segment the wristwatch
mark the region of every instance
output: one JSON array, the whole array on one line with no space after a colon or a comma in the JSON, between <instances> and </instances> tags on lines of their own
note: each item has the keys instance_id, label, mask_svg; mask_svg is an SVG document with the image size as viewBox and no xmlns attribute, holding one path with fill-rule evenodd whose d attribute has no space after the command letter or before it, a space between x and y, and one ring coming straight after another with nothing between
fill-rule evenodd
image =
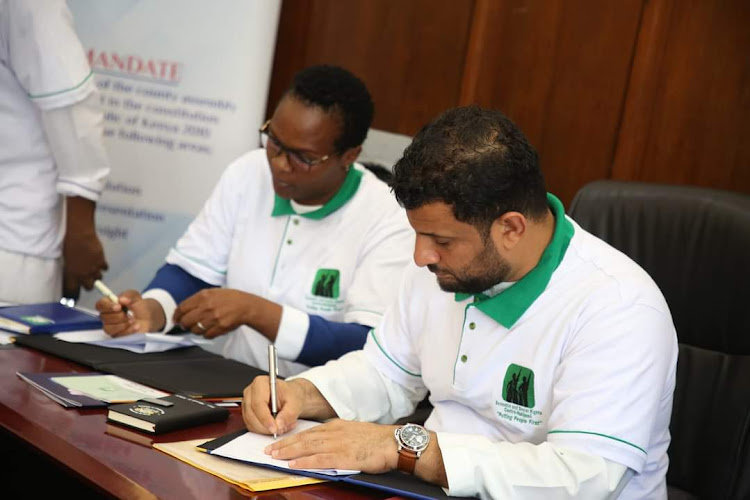
<instances>
[{"instance_id":1,"label":"wristwatch","mask_svg":"<svg viewBox=\"0 0 750 500\"><path fill-rule=\"evenodd\" d=\"M409 423L396 429L394 433L398 448L399 456L397 466L398 470L411 474L413 474L417 460L428 446L430 441L430 433L423 427L416 424Z\"/></svg>"}]
</instances>

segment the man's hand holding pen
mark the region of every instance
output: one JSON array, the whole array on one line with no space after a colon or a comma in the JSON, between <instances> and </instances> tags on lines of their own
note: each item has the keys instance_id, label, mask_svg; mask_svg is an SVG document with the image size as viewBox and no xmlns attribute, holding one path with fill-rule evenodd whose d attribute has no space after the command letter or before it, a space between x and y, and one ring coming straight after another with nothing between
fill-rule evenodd
<instances>
[{"instance_id":1,"label":"man's hand holding pen","mask_svg":"<svg viewBox=\"0 0 750 500\"><path fill-rule=\"evenodd\" d=\"M95 306L100 315L104 331L112 337L117 337L137 333L147 333L161 330L165 324L165 317L162 307L153 299L143 299L137 290L126 290L117 297L118 303L107 297L98 300ZM133 314L129 316L124 310L125 308Z\"/></svg>"},{"instance_id":2,"label":"man's hand holding pen","mask_svg":"<svg viewBox=\"0 0 750 500\"><path fill-rule=\"evenodd\" d=\"M275 441L264 450L268 455L281 460L288 460L291 468L333 468L359 470L372 473L386 472L396 467L398 456L394 432L396 426L390 426L334 419L316 427ZM243 396L243 418L248 429L259 434L284 434L293 429L300 417L321 420L327 420L337 415L312 383L304 379L294 379L290 381L277 380L276 385L279 412L275 420L272 414L270 377L258 376L245 390Z\"/></svg>"},{"instance_id":3,"label":"man's hand holding pen","mask_svg":"<svg viewBox=\"0 0 750 500\"><path fill-rule=\"evenodd\" d=\"M304 396L304 390L300 383L307 381L295 380L287 382L282 380L276 380L277 414L274 418L272 413L271 402L270 376L257 376L251 385L246 388L243 394L243 401L242 408L244 421L248 429L259 434L283 434L293 429L301 413Z\"/></svg>"}]
</instances>

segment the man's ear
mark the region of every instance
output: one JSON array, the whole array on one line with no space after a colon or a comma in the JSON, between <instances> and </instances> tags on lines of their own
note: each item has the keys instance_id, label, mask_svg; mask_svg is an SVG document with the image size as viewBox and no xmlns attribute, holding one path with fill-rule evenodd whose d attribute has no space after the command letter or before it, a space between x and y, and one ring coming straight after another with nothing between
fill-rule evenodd
<instances>
[{"instance_id":1,"label":"man's ear","mask_svg":"<svg viewBox=\"0 0 750 500\"><path fill-rule=\"evenodd\" d=\"M511 250L518 244L523 237L527 228L528 222L524 215L518 212L507 212L494 220L492 224L491 229L491 236L496 246L505 250Z\"/></svg>"},{"instance_id":2,"label":"man's ear","mask_svg":"<svg viewBox=\"0 0 750 500\"><path fill-rule=\"evenodd\" d=\"M354 147L347 150L341 155L342 161L345 166L348 166L355 162L359 156L362 150L362 146L360 145L355 147Z\"/></svg>"}]
</instances>

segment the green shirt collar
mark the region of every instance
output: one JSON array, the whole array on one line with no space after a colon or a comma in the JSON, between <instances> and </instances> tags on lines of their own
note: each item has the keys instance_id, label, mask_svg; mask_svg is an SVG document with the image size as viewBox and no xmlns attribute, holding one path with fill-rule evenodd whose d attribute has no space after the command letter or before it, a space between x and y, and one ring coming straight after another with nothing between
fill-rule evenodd
<instances>
[{"instance_id":1,"label":"green shirt collar","mask_svg":"<svg viewBox=\"0 0 750 500\"><path fill-rule=\"evenodd\" d=\"M310 212L297 214L294 210L289 200L282 198L275 193L274 207L271 216L298 215L307 219L319 220L338 210L352 198L358 189L363 175L362 172L357 169L352 165L349 169L345 179L342 185L335 195L326 203L318 209Z\"/></svg>"},{"instance_id":2,"label":"green shirt collar","mask_svg":"<svg viewBox=\"0 0 750 500\"><path fill-rule=\"evenodd\" d=\"M542 293L548 284L552 274L556 269L564 256L574 232L574 228L572 224L565 216L564 208L560 200L548 192L547 197L549 205L555 217L555 229L551 240L536 266L520 280L512 286L494 297L490 298L483 294L478 294L474 296L475 301L473 305L502 325L510 329L532 304ZM463 301L471 297L471 294L455 293L455 301Z\"/></svg>"}]
</instances>

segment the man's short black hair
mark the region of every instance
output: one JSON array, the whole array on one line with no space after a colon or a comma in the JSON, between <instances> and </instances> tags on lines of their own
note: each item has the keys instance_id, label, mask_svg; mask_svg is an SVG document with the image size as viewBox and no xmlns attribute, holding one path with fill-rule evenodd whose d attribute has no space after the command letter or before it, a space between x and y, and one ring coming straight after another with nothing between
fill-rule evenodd
<instances>
[{"instance_id":1,"label":"man's short black hair","mask_svg":"<svg viewBox=\"0 0 750 500\"><path fill-rule=\"evenodd\" d=\"M516 211L533 220L541 218L548 210L545 183L538 164L538 155L522 133L509 118L499 111L470 106L448 110L423 128L416 136L395 165L392 186L399 203L408 210L415 209L432 202L443 202L451 206L456 220L475 225L486 238L493 220L510 211Z\"/></svg>"},{"instance_id":2,"label":"man's short black hair","mask_svg":"<svg viewBox=\"0 0 750 500\"><path fill-rule=\"evenodd\" d=\"M341 153L353 147L361 145L364 141L372 122L374 111L374 105L369 92L364 83L352 73L340 67L328 65L318 65L303 69L296 74L287 93L307 104L318 107L327 112L336 112L342 121L341 133L335 144L337 153Z\"/></svg>"}]
</instances>

